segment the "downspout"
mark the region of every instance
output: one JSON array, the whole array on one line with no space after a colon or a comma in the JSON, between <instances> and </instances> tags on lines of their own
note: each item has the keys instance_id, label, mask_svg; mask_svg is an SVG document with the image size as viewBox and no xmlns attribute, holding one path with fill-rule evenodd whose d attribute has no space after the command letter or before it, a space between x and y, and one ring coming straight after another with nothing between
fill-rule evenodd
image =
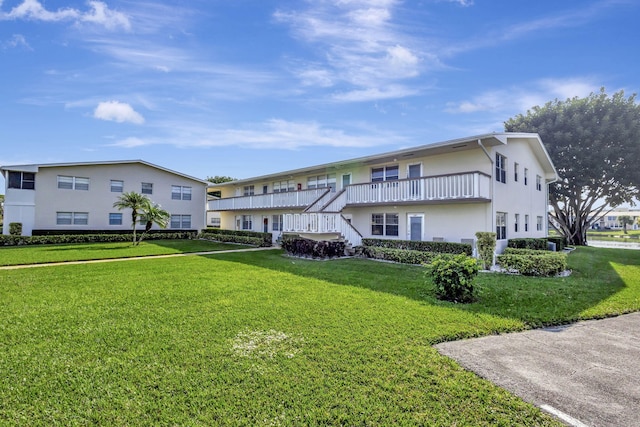
<instances>
[{"instance_id":1,"label":"downspout","mask_svg":"<svg viewBox=\"0 0 640 427\"><path fill-rule=\"evenodd\" d=\"M491 230L495 231L495 220L494 197L495 175L494 161L492 157L487 150L483 145L481 139L477 140L478 145L482 150L488 158L491 165L491 177L490 182L491 180L490 190L491 222Z\"/></svg>"}]
</instances>

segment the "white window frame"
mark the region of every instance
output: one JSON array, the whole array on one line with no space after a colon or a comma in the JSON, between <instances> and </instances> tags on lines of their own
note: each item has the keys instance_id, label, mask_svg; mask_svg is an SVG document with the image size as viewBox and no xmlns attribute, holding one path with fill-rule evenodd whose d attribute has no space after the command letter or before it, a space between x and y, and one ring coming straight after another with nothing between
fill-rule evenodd
<instances>
[{"instance_id":1,"label":"white window frame","mask_svg":"<svg viewBox=\"0 0 640 427\"><path fill-rule=\"evenodd\" d=\"M399 165L390 165L388 166L384 166L371 168L371 182L396 181L399 179ZM382 175L378 178L374 178L374 171L382 172ZM391 173L395 170L395 174Z\"/></svg>"},{"instance_id":2,"label":"white window frame","mask_svg":"<svg viewBox=\"0 0 640 427\"><path fill-rule=\"evenodd\" d=\"M283 231L283 215L281 214L279 215L272 215L272 231Z\"/></svg>"},{"instance_id":3,"label":"white window frame","mask_svg":"<svg viewBox=\"0 0 640 427\"><path fill-rule=\"evenodd\" d=\"M89 221L89 212L77 212L61 211L57 211L56 214L56 225L88 225Z\"/></svg>"},{"instance_id":4,"label":"white window frame","mask_svg":"<svg viewBox=\"0 0 640 427\"><path fill-rule=\"evenodd\" d=\"M35 190L35 173L31 172L9 171L7 179L7 188L18 189Z\"/></svg>"},{"instance_id":5,"label":"white window frame","mask_svg":"<svg viewBox=\"0 0 640 427\"><path fill-rule=\"evenodd\" d=\"M503 240L507 239L507 212L496 212L496 240Z\"/></svg>"},{"instance_id":6,"label":"white window frame","mask_svg":"<svg viewBox=\"0 0 640 427\"><path fill-rule=\"evenodd\" d=\"M110 226L115 226L122 225L123 221L123 214L121 213L109 213L109 217L108 221Z\"/></svg>"},{"instance_id":7,"label":"white window frame","mask_svg":"<svg viewBox=\"0 0 640 427\"><path fill-rule=\"evenodd\" d=\"M495 159L495 173L496 181L503 183L507 183L507 158L501 154L496 152Z\"/></svg>"},{"instance_id":8,"label":"white window frame","mask_svg":"<svg viewBox=\"0 0 640 427\"><path fill-rule=\"evenodd\" d=\"M536 221L537 219L536 226L536 230L538 231L542 231L543 227L543 217L541 216L537 216Z\"/></svg>"},{"instance_id":9,"label":"white window frame","mask_svg":"<svg viewBox=\"0 0 640 427\"><path fill-rule=\"evenodd\" d=\"M253 219L252 215L242 215L241 218L241 230L253 230Z\"/></svg>"},{"instance_id":10,"label":"white window frame","mask_svg":"<svg viewBox=\"0 0 640 427\"><path fill-rule=\"evenodd\" d=\"M399 237L399 213L371 213L371 236L382 236ZM396 233L389 233L389 227L396 227ZM380 227L380 234L374 233L374 227ZM395 223L389 220L395 217Z\"/></svg>"},{"instance_id":11,"label":"white window frame","mask_svg":"<svg viewBox=\"0 0 640 427\"><path fill-rule=\"evenodd\" d=\"M141 182L141 194L147 194L152 195L153 193L153 183L145 182Z\"/></svg>"},{"instance_id":12,"label":"white window frame","mask_svg":"<svg viewBox=\"0 0 640 427\"><path fill-rule=\"evenodd\" d=\"M192 187L187 186L171 185L171 200L192 200Z\"/></svg>"},{"instance_id":13,"label":"white window frame","mask_svg":"<svg viewBox=\"0 0 640 427\"><path fill-rule=\"evenodd\" d=\"M89 191L90 180L89 178L72 176L58 175L57 178L57 189L67 189L74 190Z\"/></svg>"},{"instance_id":14,"label":"white window frame","mask_svg":"<svg viewBox=\"0 0 640 427\"><path fill-rule=\"evenodd\" d=\"M255 185L247 185L243 187L243 196L251 196L255 195Z\"/></svg>"},{"instance_id":15,"label":"white window frame","mask_svg":"<svg viewBox=\"0 0 640 427\"><path fill-rule=\"evenodd\" d=\"M122 180L110 180L110 191L113 192L122 193L124 189L124 181Z\"/></svg>"},{"instance_id":16,"label":"white window frame","mask_svg":"<svg viewBox=\"0 0 640 427\"><path fill-rule=\"evenodd\" d=\"M542 177L540 175L536 175L536 188L538 191L542 191Z\"/></svg>"},{"instance_id":17,"label":"white window frame","mask_svg":"<svg viewBox=\"0 0 640 427\"><path fill-rule=\"evenodd\" d=\"M170 229L191 229L191 214L172 214L170 218Z\"/></svg>"}]
</instances>

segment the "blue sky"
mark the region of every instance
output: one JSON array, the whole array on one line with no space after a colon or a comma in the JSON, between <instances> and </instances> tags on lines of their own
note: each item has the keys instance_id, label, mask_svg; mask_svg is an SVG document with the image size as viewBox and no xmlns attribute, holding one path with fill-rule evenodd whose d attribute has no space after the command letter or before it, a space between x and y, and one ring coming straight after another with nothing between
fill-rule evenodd
<instances>
[{"instance_id":1,"label":"blue sky","mask_svg":"<svg viewBox=\"0 0 640 427\"><path fill-rule=\"evenodd\" d=\"M299 1L277 0L102 1L0 0L0 165L61 162L140 159L201 178L218 174L243 178L472 135L503 130L503 121L532 107L554 99L586 95L604 86L609 94L622 88L628 96L640 88L640 56L638 52L640 2L635 0L412 0L319 0Z\"/></svg>"}]
</instances>

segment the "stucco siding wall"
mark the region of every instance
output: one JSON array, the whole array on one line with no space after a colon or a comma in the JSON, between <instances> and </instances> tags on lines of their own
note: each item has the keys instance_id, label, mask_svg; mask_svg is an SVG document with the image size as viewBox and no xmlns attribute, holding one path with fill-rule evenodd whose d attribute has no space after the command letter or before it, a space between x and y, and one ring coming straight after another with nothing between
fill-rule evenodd
<instances>
[{"instance_id":1,"label":"stucco siding wall","mask_svg":"<svg viewBox=\"0 0 640 427\"><path fill-rule=\"evenodd\" d=\"M41 168L36 176L36 206L35 229L56 229L127 230L131 228L130 210L119 211L112 205L122 193L110 191L111 179L124 181L123 192L134 191L140 193L142 182L153 183L153 193L147 196L155 203L159 204L171 214L191 215L191 228L199 229L205 226L206 195L206 184L142 164L124 164L120 165L91 165ZM56 212L87 212L89 216L88 225L56 225ZM89 190L59 189L57 185L58 175L89 178ZM171 185L190 186L192 191L191 200L171 200ZM123 213L122 225L109 225L109 213Z\"/></svg>"},{"instance_id":2,"label":"stucco siding wall","mask_svg":"<svg viewBox=\"0 0 640 427\"><path fill-rule=\"evenodd\" d=\"M520 140L510 140L507 146L493 147L492 154L498 153L506 157L506 183L497 182L494 177L494 211L507 213L507 238L544 237L548 234L547 215L547 186L544 176L544 172L527 142ZM536 189L536 176L541 177L541 190ZM514 181L515 163L518 163L518 181ZM519 214L519 224L517 233L515 229L515 214ZM542 230L537 230L537 219L542 216ZM529 215L528 230L525 230L525 215ZM527 183L525 186L525 168L527 172Z\"/></svg>"}]
</instances>

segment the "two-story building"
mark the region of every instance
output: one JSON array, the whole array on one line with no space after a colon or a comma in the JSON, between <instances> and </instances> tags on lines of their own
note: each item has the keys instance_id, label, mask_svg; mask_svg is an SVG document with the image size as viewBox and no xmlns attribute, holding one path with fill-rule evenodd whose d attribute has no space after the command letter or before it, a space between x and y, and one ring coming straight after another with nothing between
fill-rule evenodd
<instances>
[{"instance_id":1,"label":"two-story building","mask_svg":"<svg viewBox=\"0 0 640 427\"><path fill-rule=\"evenodd\" d=\"M14 222L22 224L22 235L28 235L40 231L60 231L71 232L84 230L101 231L127 231L131 229L129 212L116 210L112 204L125 192L136 192L145 195L171 214L169 228L178 231L200 231L206 224L206 190L209 182L161 167L141 160L112 161L0 166L0 171L5 179L5 197L3 234L9 234L9 225Z\"/></svg>"},{"instance_id":2,"label":"two-story building","mask_svg":"<svg viewBox=\"0 0 640 427\"><path fill-rule=\"evenodd\" d=\"M208 202L208 218L224 229L248 230L272 232L276 240L283 233L294 233L316 239L343 239L355 246L360 244L363 237L461 242L473 242L477 231L496 231L500 253L509 238L544 237L548 232L548 184L557 179L555 168L539 136L527 133L494 133L426 145L342 161L286 171L214 185L222 197Z\"/></svg>"}]
</instances>

